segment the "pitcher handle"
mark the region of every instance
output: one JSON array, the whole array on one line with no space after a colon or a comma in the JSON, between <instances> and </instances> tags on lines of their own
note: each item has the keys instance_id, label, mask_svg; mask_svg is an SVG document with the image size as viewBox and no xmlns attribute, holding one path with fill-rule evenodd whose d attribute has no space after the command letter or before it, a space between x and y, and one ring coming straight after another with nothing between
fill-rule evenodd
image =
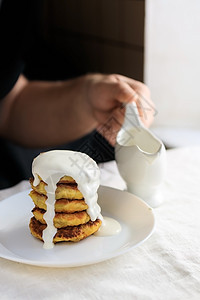
<instances>
[{"instance_id":1,"label":"pitcher handle","mask_svg":"<svg viewBox=\"0 0 200 300\"><path fill-rule=\"evenodd\" d=\"M137 106L135 102L131 102L126 105L125 117L124 122L122 127L125 128L144 127L144 125L143 125L140 117L139 114Z\"/></svg>"}]
</instances>

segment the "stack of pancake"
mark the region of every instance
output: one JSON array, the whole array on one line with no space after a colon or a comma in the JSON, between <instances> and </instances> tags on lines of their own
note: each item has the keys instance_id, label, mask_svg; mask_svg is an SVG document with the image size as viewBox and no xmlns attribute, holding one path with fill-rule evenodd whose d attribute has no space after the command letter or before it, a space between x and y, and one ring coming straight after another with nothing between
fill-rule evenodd
<instances>
[{"instance_id":1,"label":"stack of pancake","mask_svg":"<svg viewBox=\"0 0 200 300\"><path fill-rule=\"evenodd\" d=\"M54 225L57 229L57 232L54 237L53 242L70 241L76 242L81 240L91 235L98 230L101 225L101 220L97 219L95 221L91 221L89 216L87 212L88 206L86 203L82 194L78 189L77 184L73 178L69 176L64 176L58 181L55 193L55 210ZM34 209L32 210L33 216L30 221L29 227L31 232L33 236L43 241L42 237L43 231L46 227L46 222L43 217L45 213L47 208L46 204L47 194L45 189L46 183L40 178L40 183L36 186L33 185L33 179L29 179L33 190L29 194L33 201L35 205Z\"/></svg>"}]
</instances>

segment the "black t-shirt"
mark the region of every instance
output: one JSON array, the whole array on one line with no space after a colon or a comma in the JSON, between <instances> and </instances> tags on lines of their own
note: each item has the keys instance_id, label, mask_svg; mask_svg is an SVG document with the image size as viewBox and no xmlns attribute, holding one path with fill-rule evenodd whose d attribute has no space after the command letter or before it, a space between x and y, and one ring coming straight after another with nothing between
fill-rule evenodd
<instances>
[{"instance_id":1,"label":"black t-shirt","mask_svg":"<svg viewBox=\"0 0 200 300\"><path fill-rule=\"evenodd\" d=\"M1 43L0 66L0 100L12 89L19 76L23 72L25 64L29 50L34 42L34 38L36 33L35 31L38 15L36 9L37 9L38 1L17 0L4 0L1 5L0 10L0 39Z\"/></svg>"},{"instance_id":2,"label":"black t-shirt","mask_svg":"<svg viewBox=\"0 0 200 300\"><path fill-rule=\"evenodd\" d=\"M0 11L0 39L1 43L0 52L0 99L6 96L11 90L15 84L19 76L23 72L25 64L25 58L34 36L34 29L33 22L34 16L33 1L19 0L18 1L12 0L5 0L1 2ZM0 154L0 188L8 187L27 177L27 172L21 164L17 150L20 152L20 147L17 146L6 140L1 139Z\"/></svg>"},{"instance_id":3,"label":"black t-shirt","mask_svg":"<svg viewBox=\"0 0 200 300\"><path fill-rule=\"evenodd\" d=\"M43 0L3 0L0 7L0 95L0 100L8 94L15 84L20 74L24 73L28 78L39 79L49 79L48 60L45 67L43 59L51 50L47 50L47 45L42 45L38 52L38 42L40 39L40 23L41 9L43 6ZM4 188L9 187L23 180L31 177L31 165L33 158L41 152L49 150L54 148L28 149L24 148L9 141L4 139L0 139L0 188ZM72 143L65 145L58 145L55 149L64 149L75 150L87 153L97 162L101 162L110 160L114 158L113 148L95 131L90 134ZM70 68L66 68L68 73L60 75L60 69L52 69L53 60L51 60L51 71L54 72L52 79L62 79L72 77L75 75L80 75L82 71L76 74L69 72ZM38 63L34 62L43 54L45 54ZM35 70L37 70L35 77L31 74L35 74ZM55 66L59 65L56 60ZM57 59L54 52L53 57ZM72 65L70 69L74 69Z\"/></svg>"}]
</instances>

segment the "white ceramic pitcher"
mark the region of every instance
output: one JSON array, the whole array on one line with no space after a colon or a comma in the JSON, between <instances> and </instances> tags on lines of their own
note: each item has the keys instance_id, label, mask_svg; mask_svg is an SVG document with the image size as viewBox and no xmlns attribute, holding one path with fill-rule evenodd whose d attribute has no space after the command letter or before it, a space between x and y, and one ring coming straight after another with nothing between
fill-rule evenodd
<instances>
[{"instance_id":1,"label":"white ceramic pitcher","mask_svg":"<svg viewBox=\"0 0 200 300\"><path fill-rule=\"evenodd\" d=\"M130 104L126 105L126 111L124 123L117 136L117 140L115 150L115 157L120 174L127 184L127 190L132 193L140 197L150 205L150 206L155 207L159 206L164 201L160 190L160 186L163 181L165 173L166 157L166 152L163 143L156 136L143 126L140 120L137 108L135 103Z\"/></svg>"}]
</instances>

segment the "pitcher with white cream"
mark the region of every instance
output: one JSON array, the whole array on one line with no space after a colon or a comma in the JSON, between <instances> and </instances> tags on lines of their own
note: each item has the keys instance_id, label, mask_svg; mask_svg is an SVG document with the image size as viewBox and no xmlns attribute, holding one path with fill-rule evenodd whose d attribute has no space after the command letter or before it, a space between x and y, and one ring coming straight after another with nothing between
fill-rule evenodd
<instances>
[{"instance_id":1,"label":"pitcher with white cream","mask_svg":"<svg viewBox=\"0 0 200 300\"><path fill-rule=\"evenodd\" d=\"M166 161L165 154L165 148L161 140L156 137L152 132L144 127L140 120L136 105L135 103L131 103L126 106L125 120L122 127L117 136L115 151L115 157L120 174L127 184L127 190L132 193L140 197L151 206L154 207L159 206L163 201L160 188L164 178Z\"/></svg>"}]
</instances>

